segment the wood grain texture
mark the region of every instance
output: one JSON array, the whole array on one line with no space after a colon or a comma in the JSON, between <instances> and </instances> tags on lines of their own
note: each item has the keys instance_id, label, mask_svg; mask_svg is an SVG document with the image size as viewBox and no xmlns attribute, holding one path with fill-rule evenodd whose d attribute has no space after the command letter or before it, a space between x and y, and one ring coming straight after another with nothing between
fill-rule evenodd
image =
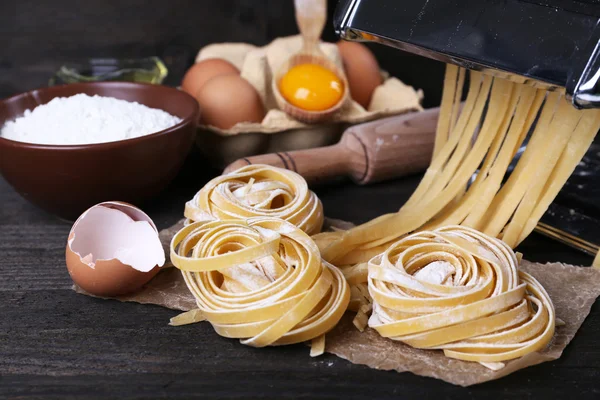
<instances>
[{"instance_id":1,"label":"wood grain texture","mask_svg":"<svg viewBox=\"0 0 600 400\"><path fill-rule=\"evenodd\" d=\"M347 161L349 172L355 182L364 184L386 180L425 170L430 163L435 135L439 109L435 108L423 112L406 114L374 121L349 128L340 143L351 156ZM360 160L357 155L365 153L364 159Z\"/></svg>"},{"instance_id":2,"label":"wood grain texture","mask_svg":"<svg viewBox=\"0 0 600 400\"><path fill-rule=\"evenodd\" d=\"M480 398L561 398L575 394L580 398L594 398L600 395L600 353L597 333L600 328L600 310L596 305L581 330L560 360L521 371L501 380L466 389L409 374L379 371L351 364L332 355L311 359L305 346L253 349L215 335L209 324L197 324L178 328L167 326L168 320L177 313L160 307L100 300L78 295L70 289L71 283L64 264L64 246L70 225L38 210L21 199L4 181L0 180L0 326L0 397L30 399L36 398L75 399L115 398L130 399L153 398L308 398L312 399L347 398ZM409 195L419 181L419 176L362 187L347 183L316 188L328 215L360 223L383 213L396 210ZM171 190L143 207L161 228L169 226L181 217L184 202L216 171L208 169L196 155L190 158L183 172L172 185ZM590 258L534 234L519 248L533 261L556 261L590 264Z\"/></svg>"}]
</instances>

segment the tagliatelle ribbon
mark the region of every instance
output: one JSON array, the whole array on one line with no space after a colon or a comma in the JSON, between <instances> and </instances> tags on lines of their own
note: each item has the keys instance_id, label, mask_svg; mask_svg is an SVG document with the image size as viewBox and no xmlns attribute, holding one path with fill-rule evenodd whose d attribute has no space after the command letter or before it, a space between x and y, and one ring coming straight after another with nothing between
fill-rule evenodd
<instances>
[{"instance_id":1,"label":"tagliatelle ribbon","mask_svg":"<svg viewBox=\"0 0 600 400\"><path fill-rule=\"evenodd\" d=\"M322 227L324 216L322 204L316 195L308 189L306 181L299 175L292 171L267 165L256 164L245 166L228 174L217 177L206 184L191 200L186 203L184 215L191 221L228 220L236 220L262 216L279 218L287 221L295 225L310 235L319 233Z\"/></svg>"},{"instance_id":2,"label":"tagliatelle ribbon","mask_svg":"<svg viewBox=\"0 0 600 400\"><path fill-rule=\"evenodd\" d=\"M588 149L600 127L600 110L576 110L560 91L550 93L545 90L472 71L469 72L469 88L464 104L459 112L466 70L449 64L447 69L432 161L419 185L408 201L395 213L384 215L344 232L328 233L316 238L324 258L335 265L355 264L365 262L405 235L422 230L430 230L449 225L469 226L489 235L500 238L514 248L529 235ZM509 165L529 135L527 146L513 170L509 172Z\"/></svg>"},{"instance_id":3,"label":"tagliatelle ribbon","mask_svg":"<svg viewBox=\"0 0 600 400\"><path fill-rule=\"evenodd\" d=\"M447 357L484 363L496 363L517 358L542 349L549 343L554 333L556 320L554 307L550 298L540 283L527 273L518 270L518 258L506 243L470 228L461 226L448 226L432 231L424 231L404 237L368 263L368 286L373 304L373 311L368 324L382 335L420 349L442 349Z\"/></svg>"},{"instance_id":4,"label":"tagliatelle ribbon","mask_svg":"<svg viewBox=\"0 0 600 400\"><path fill-rule=\"evenodd\" d=\"M324 351L324 335L338 323L347 308L350 298L350 289L341 271L337 268L321 259L318 247L306 233L290 223L276 218L257 217L241 220L195 222L181 229L173 238L171 244L171 262L181 270L187 286L196 299L198 308L174 318L171 324L178 325L207 319L219 335L230 338L239 338L243 344L258 347L313 341L312 356L320 354Z\"/></svg>"},{"instance_id":5,"label":"tagliatelle ribbon","mask_svg":"<svg viewBox=\"0 0 600 400\"><path fill-rule=\"evenodd\" d=\"M518 258L512 250L529 235L589 147L600 127L600 110L575 110L560 91L550 92L448 64L432 162L418 187L401 209L345 231L320 233L324 217L321 203L298 173L264 165L250 165L212 180L186 204L185 215L192 224L178 233L172 246L172 262L180 268L200 308L177 317L171 322L179 324L208 319L220 335L242 339L245 344L261 346L311 340L314 355L324 351L324 333L335 324L325 309L340 317L346 306L357 313L353 323L361 330L368 324L384 336L418 348L443 350L448 357L478 362L495 369L503 361L517 358L548 345L556 324L553 305L545 290L533 277L517 270ZM511 161L530 138L514 169L510 170ZM460 102L467 73L469 86L465 101ZM600 252L593 265L600 267ZM321 260L319 254L338 269ZM300 277L290 271L303 271ZM344 301L333 301L343 294Z\"/></svg>"}]
</instances>

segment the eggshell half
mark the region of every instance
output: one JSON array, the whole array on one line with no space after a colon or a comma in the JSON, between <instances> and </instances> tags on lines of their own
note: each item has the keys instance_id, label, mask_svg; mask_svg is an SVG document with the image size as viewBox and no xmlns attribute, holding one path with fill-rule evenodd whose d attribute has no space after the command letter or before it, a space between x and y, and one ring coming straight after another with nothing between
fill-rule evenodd
<instances>
[{"instance_id":1,"label":"eggshell half","mask_svg":"<svg viewBox=\"0 0 600 400\"><path fill-rule=\"evenodd\" d=\"M114 202L105 202L92 207L82 214L74 224L69 235L66 251L66 262L68 270L74 282L89 293L100 296L112 296L134 292L140 288L158 273L159 267L165 264L165 254L158 236L158 230L148 215L136 207L126 203Z\"/></svg>"}]
</instances>

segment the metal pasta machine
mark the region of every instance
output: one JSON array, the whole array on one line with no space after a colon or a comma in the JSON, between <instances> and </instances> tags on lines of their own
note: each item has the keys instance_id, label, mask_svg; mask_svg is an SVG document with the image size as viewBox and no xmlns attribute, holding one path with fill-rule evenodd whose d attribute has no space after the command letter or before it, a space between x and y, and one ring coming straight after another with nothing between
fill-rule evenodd
<instances>
[{"instance_id":1,"label":"metal pasta machine","mask_svg":"<svg viewBox=\"0 0 600 400\"><path fill-rule=\"evenodd\" d=\"M576 108L600 108L600 0L340 0L335 11L334 26L337 34L345 40L376 42L429 58L550 90L564 88L568 98ZM597 254L600 243L600 182L600 146L597 139L540 222L538 231L591 254Z\"/></svg>"}]
</instances>

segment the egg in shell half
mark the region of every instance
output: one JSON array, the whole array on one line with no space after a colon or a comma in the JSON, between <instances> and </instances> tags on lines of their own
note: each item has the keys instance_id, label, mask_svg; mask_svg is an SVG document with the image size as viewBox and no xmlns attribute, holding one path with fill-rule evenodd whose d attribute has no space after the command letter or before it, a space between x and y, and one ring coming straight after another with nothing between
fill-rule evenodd
<instances>
[{"instance_id":1,"label":"egg in shell half","mask_svg":"<svg viewBox=\"0 0 600 400\"><path fill-rule=\"evenodd\" d=\"M69 274L75 283L88 293L98 296L115 296L135 292L154 277L165 263L165 254L155 224L148 215L133 205L121 202L103 202L92 207L83 213L74 224L70 231L66 248L66 263Z\"/></svg>"}]
</instances>

